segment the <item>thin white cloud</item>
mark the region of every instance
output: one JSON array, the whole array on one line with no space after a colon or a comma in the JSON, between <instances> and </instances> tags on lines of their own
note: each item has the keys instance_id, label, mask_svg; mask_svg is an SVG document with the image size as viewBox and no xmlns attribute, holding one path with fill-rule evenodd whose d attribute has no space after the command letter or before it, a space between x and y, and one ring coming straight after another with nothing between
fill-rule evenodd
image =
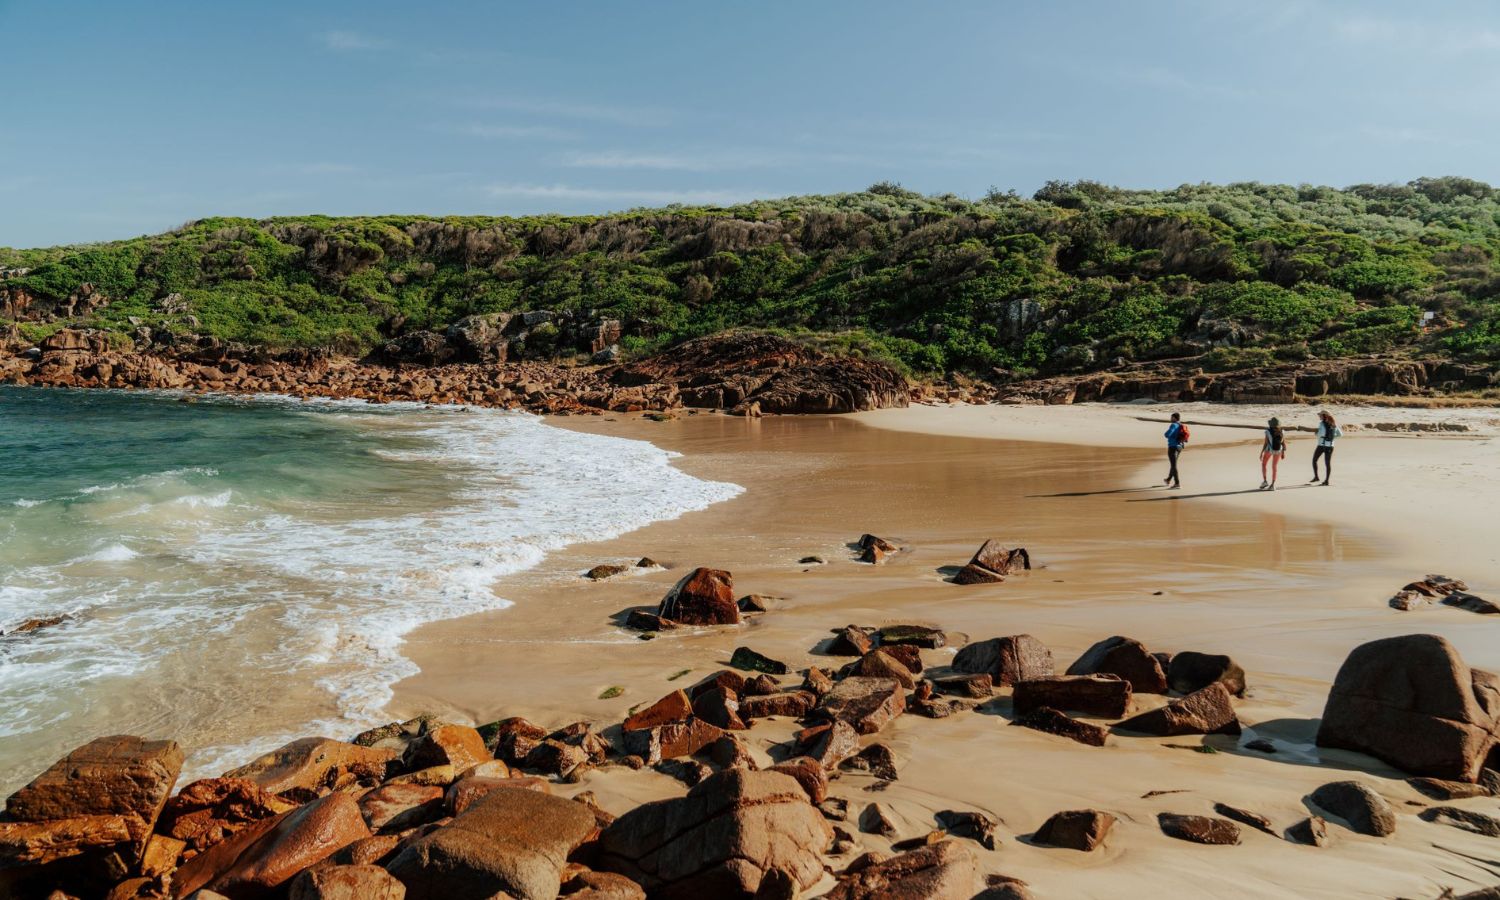
<instances>
[{"instance_id":1,"label":"thin white cloud","mask_svg":"<svg viewBox=\"0 0 1500 900\"><path fill-rule=\"evenodd\" d=\"M496 198L518 198L550 200L662 205L675 203L710 205L728 205L756 198L780 195L774 192L739 189L690 190L624 189L596 188L557 183L544 185L536 184L514 183L510 184L493 184L485 187L485 192Z\"/></svg>"},{"instance_id":2,"label":"thin white cloud","mask_svg":"<svg viewBox=\"0 0 1500 900\"><path fill-rule=\"evenodd\" d=\"M675 117L670 110L648 107L636 107L539 98L501 97L460 99L459 105L476 109L499 110L526 113L546 117L569 119L621 125L646 126L662 125Z\"/></svg>"},{"instance_id":3,"label":"thin white cloud","mask_svg":"<svg viewBox=\"0 0 1500 900\"><path fill-rule=\"evenodd\" d=\"M577 133L566 129L544 125L502 125L471 123L457 129L459 133L480 138L502 140L528 140L526 139L565 141L576 139Z\"/></svg>"},{"instance_id":4,"label":"thin white cloud","mask_svg":"<svg viewBox=\"0 0 1500 900\"><path fill-rule=\"evenodd\" d=\"M389 40L353 31L343 30L330 30L323 35L323 42L328 49L341 52L383 50L393 46Z\"/></svg>"}]
</instances>

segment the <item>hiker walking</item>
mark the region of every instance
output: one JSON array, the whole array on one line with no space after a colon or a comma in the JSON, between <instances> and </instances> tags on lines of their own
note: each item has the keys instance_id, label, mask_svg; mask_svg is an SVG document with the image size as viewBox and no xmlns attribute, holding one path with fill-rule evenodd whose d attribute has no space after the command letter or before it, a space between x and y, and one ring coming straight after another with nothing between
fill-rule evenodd
<instances>
[{"instance_id":1,"label":"hiker walking","mask_svg":"<svg viewBox=\"0 0 1500 900\"><path fill-rule=\"evenodd\" d=\"M1274 490L1280 461L1286 454L1286 442L1285 435L1278 418L1274 417L1268 420L1268 426L1264 432L1264 439L1260 457L1263 480L1259 490ZM1267 478L1269 462L1269 481Z\"/></svg>"},{"instance_id":2,"label":"hiker walking","mask_svg":"<svg viewBox=\"0 0 1500 900\"><path fill-rule=\"evenodd\" d=\"M1325 460L1325 470L1321 484L1326 487L1330 484L1333 451L1335 441L1342 436L1342 432L1329 412L1325 410L1318 413L1320 422L1316 435L1317 445L1312 459L1313 477L1310 484L1319 484L1319 459Z\"/></svg>"},{"instance_id":3,"label":"hiker walking","mask_svg":"<svg viewBox=\"0 0 1500 900\"><path fill-rule=\"evenodd\" d=\"M1167 456L1169 463L1169 471L1163 483L1172 489L1180 489L1180 482L1178 468L1178 461L1182 450L1186 448L1190 437L1188 428L1181 421L1180 414L1173 412L1171 416L1171 423L1165 433L1167 444Z\"/></svg>"}]
</instances>

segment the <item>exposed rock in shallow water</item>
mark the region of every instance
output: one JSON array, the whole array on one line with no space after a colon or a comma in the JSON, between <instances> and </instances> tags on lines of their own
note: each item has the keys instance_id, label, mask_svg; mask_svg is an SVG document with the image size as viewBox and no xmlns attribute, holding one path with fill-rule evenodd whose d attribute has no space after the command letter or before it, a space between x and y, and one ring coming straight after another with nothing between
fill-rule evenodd
<instances>
[{"instance_id":1,"label":"exposed rock in shallow water","mask_svg":"<svg viewBox=\"0 0 1500 900\"><path fill-rule=\"evenodd\" d=\"M1100 641L1092 646L1067 669L1066 675L1112 674L1129 682L1135 693L1164 694L1167 689L1167 679L1159 660L1138 641L1122 636L1115 636Z\"/></svg>"},{"instance_id":2,"label":"exposed rock in shallow water","mask_svg":"<svg viewBox=\"0 0 1500 900\"><path fill-rule=\"evenodd\" d=\"M1119 718L1127 713L1131 705L1132 692L1129 682L1112 675L1086 675L1045 678L1016 682L1013 695L1013 710L1018 714L1024 714L1041 707L1046 707L1108 718Z\"/></svg>"},{"instance_id":3,"label":"exposed rock in shallow water","mask_svg":"<svg viewBox=\"0 0 1500 900\"><path fill-rule=\"evenodd\" d=\"M663 619L688 625L715 625L738 624L740 620L739 610L734 594L732 575L727 571L697 567L680 580L660 603L657 613Z\"/></svg>"},{"instance_id":4,"label":"exposed rock in shallow water","mask_svg":"<svg viewBox=\"0 0 1500 900\"><path fill-rule=\"evenodd\" d=\"M788 674L789 668L784 662L772 659L748 647L741 646L735 649L730 660L730 665L741 670L761 672L776 675Z\"/></svg>"},{"instance_id":5,"label":"exposed rock in shallow water","mask_svg":"<svg viewBox=\"0 0 1500 900\"><path fill-rule=\"evenodd\" d=\"M994 685L1012 685L1018 682L1053 676L1054 666L1051 651L1037 639L1026 633L971 643L958 651L952 663L953 670L964 673L990 675Z\"/></svg>"},{"instance_id":6,"label":"exposed rock in shallow water","mask_svg":"<svg viewBox=\"0 0 1500 900\"><path fill-rule=\"evenodd\" d=\"M900 684L893 679L852 676L837 683L832 691L823 698L816 712L827 719L846 722L860 734L872 734L878 732L891 720L905 710L905 696Z\"/></svg>"},{"instance_id":7,"label":"exposed rock in shallow water","mask_svg":"<svg viewBox=\"0 0 1500 900\"><path fill-rule=\"evenodd\" d=\"M1166 667L1168 688L1178 693L1190 694L1202 689L1217 681L1222 682L1232 695L1242 697L1246 689L1245 674L1242 668L1227 655L1207 654L1190 651L1184 651L1173 655Z\"/></svg>"},{"instance_id":8,"label":"exposed rock in shallow water","mask_svg":"<svg viewBox=\"0 0 1500 900\"><path fill-rule=\"evenodd\" d=\"M1229 693L1222 682L1215 682L1202 690L1116 724L1113 729L1157 736L1174 736L1196 734L1218 734L1237 735L1242 731L1232 705Z\"/></svg>"},{"instance_id":9,"label":"exposed rock in shallow water","mask_svg":"<svg viewBox=\"0 0 1500 900\"><path fill-rule=\"evenodd\" d=\"M1231 845L1240 843L1240 829L1236 824L1225 819L1196 815L1165 813L1158 814L1158 823L1163 833L1170 837L1194 843L1214 845Z\"/></svg>"},{"instance_id":10,"label":"exposed rock in shallow water","mask_svg":"<svg viewBox=\"0 0 1500 900\"><path fill-rule=\"evenodd\" d=\"M1100 747L1104 746L1109 732L1107 728L1074 719L1054 709L1041 707L1016 718L1011 724L1070 739L1087 745Z\"/></svg>"}]
</instances>

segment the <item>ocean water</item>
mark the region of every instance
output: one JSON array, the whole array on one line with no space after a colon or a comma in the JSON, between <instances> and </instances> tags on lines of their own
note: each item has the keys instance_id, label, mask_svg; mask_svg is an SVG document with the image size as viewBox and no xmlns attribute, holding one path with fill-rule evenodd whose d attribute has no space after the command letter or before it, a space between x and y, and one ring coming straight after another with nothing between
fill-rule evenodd
<instances>
[{"instance_id":1,"label":"ocean water","mask_svg":"<svg viewBox=\"0 0 1500 900\"><path fill-rule=\"evenodd\" d=\"M341 736L383 721L392 683L417 671L401 652L402 636L424 623L509 606L496 581L539 563L548 552L575 542L604 539L729 498L740 488L690 477L670 465L674 455L643 442L564 431L528 415L495 411L225 398L184 402L170 395L0 388L0 632L33 617L67 615L66 623L24 636L0 637L0 795L10 792L71 747L99 735L124 733L177 738L194 749L189 769L211 774L293 737L317 732Z\"/></svg>"}]
</instances>

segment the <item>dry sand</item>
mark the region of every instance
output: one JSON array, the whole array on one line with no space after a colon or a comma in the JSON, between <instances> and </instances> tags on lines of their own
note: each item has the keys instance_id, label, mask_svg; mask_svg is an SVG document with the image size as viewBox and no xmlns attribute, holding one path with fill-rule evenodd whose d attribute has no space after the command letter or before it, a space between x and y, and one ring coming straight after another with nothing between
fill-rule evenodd
<instances>
[{"instance_id":1,"label":"dry sand","mask_svg":"<svg viewBox=\"0 0 1500 900\"><path fill-rule=\"evenodd\" d=\"M936 809L980 809L1002 822L997 852L980 851L983 869L1026 879L1038 896L1425 897L1500 882L1496 840L1419 820L1408 801L1424 800L1393 771L1359 755L1332 752L1320 759L1311 744L1329 683L1349 648L1375 637L1423 631L1446 635L1474 665L1500 669L1499 621L1443 607L1400 614L1385 605L1394 589L1432 570L1467 579L1476 593L1500 596L1495 438L1350 436L1339 446L1334 488L1233 493L1258 484L1258 432L1196 425L1181 492L1161 489L1160 424L1137 421L1166 411L1135 406L922 408L849 417L740 419L704 414L661 424L633 418L560 421L570 427L645 439L683 454L679 466L700 477L735 481L748 489L737 499L609 541L572 547L499 587L515 608L424 627L407 644L423 673L398 685L393 714L432 712L479 723L518 714L555 727L583 717L603 725L722 666L735 646L745 644L797 667L843 663L812 651L829 630L847 624L925 622L973 639L1027 632L1049 644L1062 670L1096 639L1124 633L1155 649L1230 652L1248 671L1249 695L1238 707L1247 732L1242 738L1114 738L1097 749L1007 725L1008 699L942 721L904 715L880 735L900 760L900 780L876 794L870 777L846 773L835 785L856 812L875 799L893 811L906 838L927 833ZM1333 825L1333 845L1310 849L1249 829L1238 847L1204 847L1166 839L1154 824L1158 811L1210 814L1215 801L1253 809L1284 829L1308 814L1302 798L1320 783L1350 777L1362 779L1391 800L1401 817L1395 837L1375 840ZM742 628L679 630L646 642L614 626L612 616L628 607L655 603L684 569L698 564L731 569L739 591L785 598ZM1029 845L1025 838L1053 812L1090 806L1121 818L1104 849L1091 854ZM944 581L944 567L961 564L991 534L1029 548L1037 570L999 585L960 587ZM657 773L605 768L572 790L592 789L616 813L643 800L682 794L683 785ZM879 568L857 563L848 544L869 530L910 548ZM675 566L593 584L578 575L597 562L630 562L644 554ZM753 747L767 751L790 733L792 723L762 721L745 735ZM1258 421L1256 409L1187 409L1189 420ZM1311 440L1294 441L1286 481L1304 481ZM1339 411L1349 422L1419 419L1403 410ZM1273 756L1238 748L1257 736L1277 743ZM1496 814L1497 801L1482 798L1454 804ZM946 665L952 649L924 652L929 668ZM865 848L887 849L888 840L859 834ZM616 700L594 699L616 684L625 690ZM809 553L823 556L827 565L798 565Z\"/></svg>"}]
</instances>

